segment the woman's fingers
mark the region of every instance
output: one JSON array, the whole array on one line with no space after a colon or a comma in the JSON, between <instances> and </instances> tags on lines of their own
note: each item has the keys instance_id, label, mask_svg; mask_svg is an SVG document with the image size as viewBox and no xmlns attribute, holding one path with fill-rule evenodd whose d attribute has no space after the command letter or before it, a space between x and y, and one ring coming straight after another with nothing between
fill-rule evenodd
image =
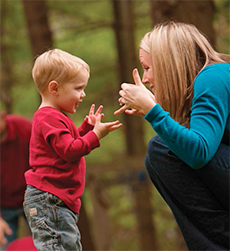
<instances>
[{"instance_id":1,"label":"woman's fingers","mask_svg":"<svg viewBox=\"0 0 230 251\"><path fill-rule=\"evenodd\" d=\"M120 105L121 106L125 104L126 104L126 102L125 98L121 97L118 99L118 101Z\"/></svg>"},{"instance_id":2,"label":"woman's fingers","mask_svg":"<svg viewBox=\"0 0 230 251\"><path fill-rule=\"evenodd\" d=\"M124 105L113 113L115 114L113 115L118 115L124 112L127 108L127 107L128 106Z\"/></svg>"},{"instance_id":3,"label":"woman's fingers","mask_svg":"<svg viewBox=\"0 0 230 251\"><path fill-rule=\"evenodd\" d=\"M142 113L142 112L135 109L128 109L124 111L126 112L124 113L131 115L136 115L144 117L146 115Z\"/></svg>"},{"instance_id":4,"label":"woman's fingers","mask_svg":"<svg viewBox=\"0 0 230 251\"><path fill-rule=\"evenodd\" d=\"M137 69L135 68L133 71L133 77L135 84L136 85L125 83L124 82L121 86L121 90L119 91L119 95L121 96L118 100L119 104L124 105L113 113L116 115L120 114L125 111L130 108L130 102L131 98L134 94L136 91L137 86L142 86L143 84L140 77Z\"/></svg>"},{"instance_id":5,"label":"woman's fingers","mask_svg":"<svg viewBox=\"0 0 230 251\"><path fill-rule=\"evenodd\" d=\"M138 71L137 68L135 68L132 73L135 84L135 85L140 86L144 84L142 82Z\"/></svg>"}]
</instances>

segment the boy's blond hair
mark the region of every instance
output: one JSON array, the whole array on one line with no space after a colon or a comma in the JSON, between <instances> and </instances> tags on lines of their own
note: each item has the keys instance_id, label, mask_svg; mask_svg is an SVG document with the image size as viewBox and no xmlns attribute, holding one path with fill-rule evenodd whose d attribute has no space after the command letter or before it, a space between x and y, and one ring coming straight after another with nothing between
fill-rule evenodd
<instances>
[{"instance_id":1,"label":"boy's blond hair","mask_svg":"<svg viewBox=\"0 0 230 251\"><path fill-rule=\"evenodd\" d=\"M86 62L79 58L59 49L53 49L44 53L37 57L34 64L32 71L32 76L38 90L40 94L44 93L50 82L54 80L61 84L67 83L77 76L79 71L83 66L89 73L90 69L89 66Z\"/></svg>"}]
</instances>

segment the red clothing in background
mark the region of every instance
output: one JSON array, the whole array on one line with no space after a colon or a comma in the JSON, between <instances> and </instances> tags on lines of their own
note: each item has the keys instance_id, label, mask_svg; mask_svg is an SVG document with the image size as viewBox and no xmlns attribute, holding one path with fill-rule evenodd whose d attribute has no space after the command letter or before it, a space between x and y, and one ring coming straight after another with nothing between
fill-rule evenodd
<instances>
[{"instance_id":1,"label":"red clothing in background","mask_svg":"<svg viewBox=\"0 0 230 251\"><path fill-rule=\"evenodd\" d=\"M6 138L0 143L1 150L0 177L0 199L1 207L14 208L22 207L26 185L24 177L24 172L30 168L29 163L29 143L31 132L31 122L23 117L16 115L7 115L5 119L6 121L8 130Z\"/></svg>"},{"instance_id":2,"label":"red clothing in background","mask_svg":"<svg viewBox=\"0 0 230 251\"><path fill-rule=\"evenodd\" d=\"M81 126L77 129L76 127L71 119L61 112L51 107L44 107L35 112L33 119L32 132L30 146L30 164L33 169L26 172L25 176L27 184L31 185L43 191L46 191L57 196L64 201L69 208L76 213L79 213L81 203L80 198L83 193L85 185L85 161L83 156L87 155L92 150L100 145L98 138L92 130L93 126L89 124L84 120Z\"/></svg>"}]
</instances>

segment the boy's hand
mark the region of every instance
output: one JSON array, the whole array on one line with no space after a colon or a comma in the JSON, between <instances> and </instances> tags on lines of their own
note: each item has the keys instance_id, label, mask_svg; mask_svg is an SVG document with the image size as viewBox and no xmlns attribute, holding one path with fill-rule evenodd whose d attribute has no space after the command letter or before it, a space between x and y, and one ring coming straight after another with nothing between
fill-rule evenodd
<instances>
[{"instance_id":1,"label":"boy's hand","mask_svg":"<svg viewBox=\"0 0 230 251\"><path fill-rule=\"evenodd\" d=\"M102 123L101 121L101 117L100 119L98 118L95 125L93 130L95 134L96 134L99 140L104 137L110 132L119 128L122 126L122 123L119 123L119 120L117 120L112 122Z\"/></svg>"},{"instance_id":2,"label":"boy's hand","mask_svg":"<svg viewBox=\"0 0 230 251\"><path fill-rule=\"evenodd\" d=\"M102 113L101 112L103 108L103 107L101 104L94 115L95 105L96 104L92 104L90 109L89 114L87 117L88 119L88 123L92 125L95 125L97 118L101 118L100 119L105 115Z\"/></svg>"}]
</instances>

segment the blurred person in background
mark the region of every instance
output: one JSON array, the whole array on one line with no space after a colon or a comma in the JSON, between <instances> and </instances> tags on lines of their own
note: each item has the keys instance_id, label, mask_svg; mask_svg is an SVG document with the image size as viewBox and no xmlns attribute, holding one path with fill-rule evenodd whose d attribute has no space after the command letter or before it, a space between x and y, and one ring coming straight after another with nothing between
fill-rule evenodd
<instances>
[{"instance_id":1,"label":"blurred person in background","mask_svg":"<svg viewBox=\"0 0 230 251\"><path fill-rule=\"evenodd\" d=\"M0 111L0 157L1 161L0 166L0 227L0 242L1 250L4 250L8 244L17 238L19 223L19 217L21 216L25 217L23 210L23 202L26 185L24 177L24 172L30 169L29 162L29 143L31 132L31 122L27 119L21 116L12 114L8 115L3 111Z\"/></svg>"}]
</instances>

